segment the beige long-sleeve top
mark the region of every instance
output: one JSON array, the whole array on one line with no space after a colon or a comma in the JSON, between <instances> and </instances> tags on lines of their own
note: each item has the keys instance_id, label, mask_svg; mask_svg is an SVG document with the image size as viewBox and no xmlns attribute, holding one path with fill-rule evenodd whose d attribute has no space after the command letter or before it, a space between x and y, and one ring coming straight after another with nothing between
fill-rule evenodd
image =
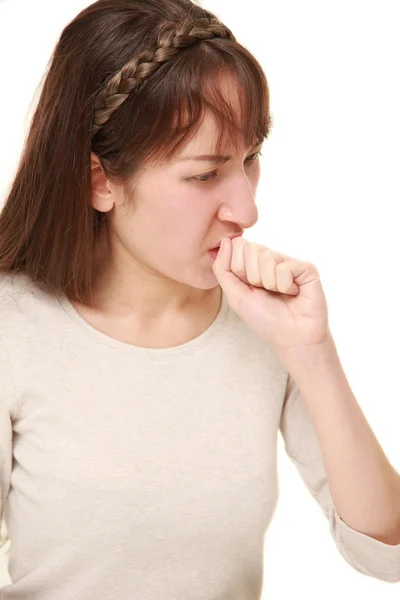
<instances>
[{"instance_id":1,"label":"beige long-sleeve top","mask_svg":"<svg viewBox=\"0 0 400 600\"><path fill-rule=\"evenodd\" d=\"M149 349L124 343L103 334L85 321L64 296L54 297L24 275L0 276L0 513L3 518L3 541L9 542L8 569L12 583L0 589L0 600L94 600L256 600L261 597L264 537L278 501L277 434L282 433L286 450L327 519L330 532L342 557L359 572L387 582L400 582L400 546L389 546L352 529L339 516L332 502L318 440L297 387L270 347L259 339L229 307L224 296L219 315L204 333L187 343L167 349Z\"/></svg>"}]
</instances>

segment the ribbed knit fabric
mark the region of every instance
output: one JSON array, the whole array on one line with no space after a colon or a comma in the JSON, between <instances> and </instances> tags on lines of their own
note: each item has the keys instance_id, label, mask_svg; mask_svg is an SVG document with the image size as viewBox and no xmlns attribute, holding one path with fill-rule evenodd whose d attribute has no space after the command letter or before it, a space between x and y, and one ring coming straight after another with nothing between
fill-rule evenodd
<instances>
[{"instance_id":1,"label":"ribbed knit fabric","mask_svg":"<svg viewBox=\"0 0 400 600\"><path fill-rule=\"evenodd\" d=\"M332 502L317 436L295 383L266 342L261 341L228 306L224 295L219 315L205 332L187 343L167 349L149 349L124 343L105 335L87 323L64 296L54 297L24 275L0 275L0 513L3 518L3 536L9 547L8 568L12 583L0 589L0 600L259 600L262 591L264 538L278 500L277 435L282 434L287 452L325 516L338 551L352 567L364 574L388 582L400 582L400 546L389 546L352 529L339 517Z\"/></svg>"}]
</instances>

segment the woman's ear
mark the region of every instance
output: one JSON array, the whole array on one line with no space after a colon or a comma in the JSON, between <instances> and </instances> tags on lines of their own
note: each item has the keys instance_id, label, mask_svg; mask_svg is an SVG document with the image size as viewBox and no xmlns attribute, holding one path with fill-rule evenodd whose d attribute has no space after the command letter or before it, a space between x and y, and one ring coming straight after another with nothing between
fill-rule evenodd
<instances>
[{"instance_id":1,"label":"woman's ear","mask_svg":"<svg viewBox=\"0 0 400 600\"><path fill-rule=\"evenodd\" d=\"M91 152L91 168L92 190L92 206L101 212L107 212L112 209L114 204L113 193L110 182L107 179L102 167L99 159L95 153Z\"/></svg>"}]
</instances>

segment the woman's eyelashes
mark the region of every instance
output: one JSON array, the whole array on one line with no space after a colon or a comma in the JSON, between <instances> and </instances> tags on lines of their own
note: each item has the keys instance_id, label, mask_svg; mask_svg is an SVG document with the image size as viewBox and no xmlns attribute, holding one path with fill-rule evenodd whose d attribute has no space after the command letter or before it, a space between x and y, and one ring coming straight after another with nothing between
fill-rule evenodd
<instances>
[{"instance_id":1,"label":"woman's eyelashes","mask_svg":"<svg viewBox=\"0 0 400 600\"><path fill-rule=\"evenodd\" d=\"M192 178L201 183L206 183L211 180L215 179L215 176L216 178L218 174L217 170L212 172L196 176ZM247 158L245 162L251 163L256 161L259 157L260 155L261 157L263 152L259 151L254 154L253 154L248 157Z\"/></svg>"}]
</instances>

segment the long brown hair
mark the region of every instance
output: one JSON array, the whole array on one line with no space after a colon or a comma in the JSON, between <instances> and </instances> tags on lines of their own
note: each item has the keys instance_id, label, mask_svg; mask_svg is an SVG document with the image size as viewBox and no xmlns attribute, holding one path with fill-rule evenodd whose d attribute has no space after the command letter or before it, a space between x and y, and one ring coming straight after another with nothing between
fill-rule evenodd
<instances>
[{"instance_id":1,"label":"long brown hair","mask_svg":"<svg viewBox=\"0 0 400 600\"><path fill-rule=\"evenodd\" d=\"M95 242L106 224L105 215L91 206L91 151L97 155L106 176L113 183L122 185L128 201L132 198L132 184L135 174L143 165L171 159L198 130L206 107L214 113L218 126L217 153L221 152L227 142L233 147L239 130L249 147L268 136L271 125L267 79L259 63L249 51L238 42L232 32L212 13L188 0L99 0L82 11L64 28L49 61L41 92L25 142L18 167L0 215L0 273L22 272L72 300L90 304L93 290ZM219 77L223 72L232 75L243 99L241 121L246 126L240 130L233 111L222 95L219 86Z\"/></svg>"}]
</instances>

